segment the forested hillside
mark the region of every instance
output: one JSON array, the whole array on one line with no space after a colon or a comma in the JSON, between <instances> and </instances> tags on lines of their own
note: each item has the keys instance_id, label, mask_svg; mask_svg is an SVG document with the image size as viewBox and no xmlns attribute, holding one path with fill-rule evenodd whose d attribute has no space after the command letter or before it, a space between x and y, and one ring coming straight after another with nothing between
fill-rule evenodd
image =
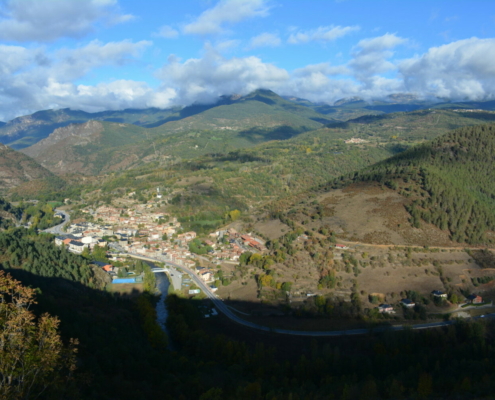
<instances>
[{"instance_id":1,"label":"forested hillside","mask_svg":"<svg viewBox=\"0 0 495 400\"><path fill-rule=\"evenodd\" d=\"M466 242L471 244L492 243L495 239L495 187L493 183L495 176L494 164L495 144L495 124L458 129L427 143L415 147L354 174L334 181L331 186L335 188L354 182L363 181L377 181L397 191L402 195L412 200L408 208L413 226L419 227L422 221L436 225L440 229L449 231L453 241Z\"/></svg>"},{"instance_id":2,"label":"forested hillside","mask_svg":"<svg viewBox=\"0 0 495 400\"><path fill-rule=\"evenodd\" d=\"M103 282L97 280L94 272L83 258L68 252L64 247L57 247L52 244L50 236L39 236L23 228L19 228L14 230L0 233L0 247L2 254L0 257L0 262L3 268L8 270L13 269L21 269L42 277L51 277L62 278L72 281L81 283L88 286L102 288Z\"/></svg>"}]
</instances>

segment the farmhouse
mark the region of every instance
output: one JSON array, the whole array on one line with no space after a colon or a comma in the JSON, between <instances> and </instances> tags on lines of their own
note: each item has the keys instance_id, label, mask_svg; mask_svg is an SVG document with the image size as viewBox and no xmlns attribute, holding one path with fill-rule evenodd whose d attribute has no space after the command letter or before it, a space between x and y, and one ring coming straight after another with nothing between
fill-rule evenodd
<instances>
[{"instance_id":1,"label":"farmhouse","mask_svg":"<svg viewBox=\"0 0 495 400\"><path fill-rule=\"evenodd\" d=\"M415 306L415 303L410 299L402 299L401 302L402 305L407 308L411 308Z\"/></svg>"},{"instance_id":2,"label":"farmhouse","mask_svg":"<svg viewBox=\"0 0 495 400\"><path fill-rule=\"evenodd\" d=\"M200 276L203 281L207 282L211 280L212 279L212 275L210 271L206 269L201 269L203 270L198 271L198 275Z\"/></svg>"},{"instance_id":3,"label":"farmhouse","mask_svg":"<svg viewBox=\"0 0 495 400\"><path fill-rule=\"evenodd\" d=\"M467 302L473 304L481 304L483 301L482 297L478 295L474 294L471 295L467 297Z\"/></svg>"},{"instance_id":4,"label":"farmhouse","mask_svg":"<svg viewBox=\"0 0 495 400\"><path fill-rule=\"evenodd\" d=\"M388 304L380 304L377 308L380 313L393 313L394 311L392 306Z\"/></svg>"},{"instance_id":5,"label":"farmhouse","mask_svg":"<svg viewBox=\"0 0 495 400\"><path fill-rule=\"evenodd\" d=\"M438 290L434 290L433 292L432 290L432 294L434 297L447 298L447 294L444 292Z\"/></svg>"}]
</instances>

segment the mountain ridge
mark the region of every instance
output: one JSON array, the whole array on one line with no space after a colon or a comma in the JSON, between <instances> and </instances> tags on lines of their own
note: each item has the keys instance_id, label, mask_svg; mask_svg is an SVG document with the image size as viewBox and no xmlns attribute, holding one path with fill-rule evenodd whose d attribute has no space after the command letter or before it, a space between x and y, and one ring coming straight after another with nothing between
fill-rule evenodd
<instances>
[{"instance_id":1,"label":"mountain ridge","mask_svg":"<svg viewBox=\"0 0 495 400\"><path fill-rule=\"evenodd\" d=\"M375 115L400 111L412 111L417 109L436 108L462 108L466 109L475 108L490 110L495 109L495 101L477 102L431 102L419 100L409 95L399 94L391 95L384 99L367 102L359 98L342 99L331 105L318 102L314 103L308 100L293 96L280 96L270 90L264 89L259 89L244 96L236 95L228 95L220 96L217 101L209 104L193 104L183 107L173 107L165 109L152 108L140 109L109 110L93 113L67 108L55 110L41 110L29 115L21 116L6 122L0 122L0 142L8 145L17 150L30 146L45 138L56 129L74 123L82 123L92 120L131 124L148 128L155 128L170 122L179 121L200 114L217 107L243 103L249 101L258 101L277 107L279 111L283 110L312 120L324 124L338 121L343 122L364 115Z\"/></svg>"}]
</instances>

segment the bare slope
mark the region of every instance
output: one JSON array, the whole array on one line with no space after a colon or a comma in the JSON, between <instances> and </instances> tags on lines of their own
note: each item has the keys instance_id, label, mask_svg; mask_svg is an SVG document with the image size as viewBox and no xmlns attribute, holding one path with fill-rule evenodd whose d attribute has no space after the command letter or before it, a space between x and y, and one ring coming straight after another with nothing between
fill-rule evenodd
<instances>
[{"instance_id":1,"label":"bare slope","mask_svg":"<svg viewBox=\"0 0 495 400\"><path fill-rule=\"evenodd\" d=\"M51 172L44 168L31 158L4 145L0 144L0 188L1 190L13 188L23 183L30 181L46 178L53 176Z\"/></svg>"},{"instance_id":2,"label":"bare slope","mask_svg":"<svg viewBox=\"0 0 495 400\"><path fill-rule=\"evenodd\" d=\"M397 155L354 173L333 181L319 190L299 195L287 210L287 203L280 203L276 208L283 211L293 221L312 230L319 230L324 227L351 241L380 244L415 245L450 245L454 243L489 244L494 243L495 221L495 193L492 183L494 179L495 124L462 128L441 136L434 140L411 148ZM305 200L309 196L313 202Z\"/></svg>"},{"instance_id":3,"label":"bare slope","mask_svg":"<svg viewBox=\"0 0 495 400\"><path fill-rule=\"evenodd\" d=\"M95 121L89 121L82 124L73 124L56 130L46 138L32 146L22 150L26 154L30 155L48 169L57 174L77 173L90 175L126 167L131 163L137 161L142 152L136 147L131 147L146 140L145 129L133 125Z\"/></svg>"}]
</instances>

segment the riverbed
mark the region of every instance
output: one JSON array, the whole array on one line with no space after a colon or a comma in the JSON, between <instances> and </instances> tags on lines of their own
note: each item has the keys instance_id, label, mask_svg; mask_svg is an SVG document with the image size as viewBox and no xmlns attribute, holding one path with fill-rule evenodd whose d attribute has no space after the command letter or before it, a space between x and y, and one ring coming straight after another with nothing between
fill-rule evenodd
<instances>
[{"instance_id":1,"label":"riverbed","mask_svg":"<svg viewBox=\"0 0 495 400\"><path fill-rule=\"evenodd\" d=\"M168 315L168 311L166 307L165 300L168 293L168 288L169 290L170 283L167 276L164 272L155 273L157 289L159 290L160 294L160 298L156 306L157 321L161 328L168 334L166 327L166 322Z\"/></svg>"}]
</instances>

